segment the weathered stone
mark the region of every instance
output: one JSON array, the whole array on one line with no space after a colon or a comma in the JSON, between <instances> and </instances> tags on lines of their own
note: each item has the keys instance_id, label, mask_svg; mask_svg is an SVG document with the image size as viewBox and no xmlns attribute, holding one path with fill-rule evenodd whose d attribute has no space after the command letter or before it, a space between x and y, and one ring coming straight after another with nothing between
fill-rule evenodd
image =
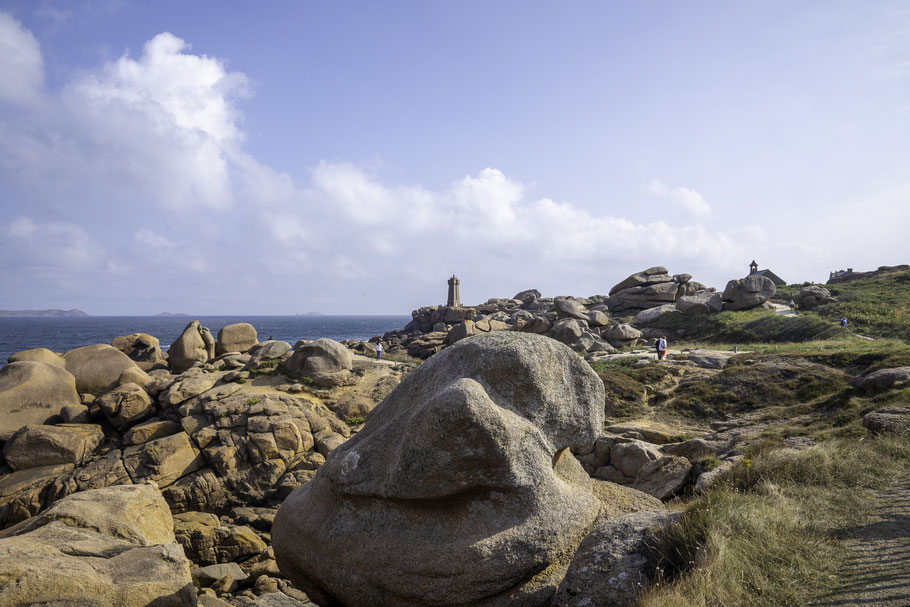
<instances>
[{"instance_id":1,"label":"weathered stone","mask_svg":"<svg viewBox=\"0 0 910 607\"><path fill-rule=\"evenodd\" d=\"M657 446L642 441L634 440L627 443L620 443L616 444L611 448L610 457L611 466L615 467L627 477L636 478L641 468L647 463L663 457Z\"/></svg>"},{"instance_id":2,"label":"weathered stone","mask_svg":"<svg viewBox=\"0 0 910 607\"><path fill-rule=\"evenodd\" d=\"M880 391L902 386L910 382L910 366L900 367L881 369L868 374L859 376L851 380L850 384L855 387L865 391Z\"/></svg>"},{"instance_id":3,"label":"weathered stone","mask_svg":"<svg viewBox=\"0 0 910 607\"><path fill-rule=\"evenodd\" d=\"M728 444L726 441L711 441L700 438L693 438L679 443L669 444L663 446L661 450L668 455L674 455L686 458L691 462L707 457L717 456L727 448Z\"/></svg>"},{"instance_id":4,"label":"weathered stone","mask_svg":"<svg viewBox=\"0 0 910 607\"><path fill-rule=\"evenodd\" d=\"M123 462L133 482L140 482L145 479L155 481L161 487L166 487L182 477L205 466L205 460L184 431L174 435L154 440L144 444L126 448L123 454Z\"/></svg>"},{"instance_id":5,"label":"weathered stone","mask_svg":"<svg viewBox=\"0 0 910 607\"><path fill-rule=\"evenodd\" d=\"M57 477L48 490L46 498L49 503L77 492L117 485L125 485L133 483L122 463L122 454L120 450L114 450L94 459L68 473Z\"/></svg>"},{"instance_id":6,"label":"weathered stone","mask_svg":"<svg viewBox=\"0 0 910 607\"><path fill-rule=\"evenodd\" d=\"M155 407L148 393L137 384L127 383L100 396L96 401L105 415L115 428L122 431L137 423L149 418L154 413Z\"/></svg>"},{"instance_id":7,"label":"weathered stone","mask_svg":"<svg viewBox=\"0 0 910 607\"><path fill-rule=\"evenodd\" d=\"M61 367L41 362L22 361L10 363L0 368L0 441L5 441L21 427L30 424L42 424L52 420L59 415L63 407L81 405L73 376Z\"/></svg>"},{"instance_id":8,"label":"weathered stone","mask_svg":"<svg viewBox=\"0 0 910 607\"><path fill-rule=\"evenodd\" d=\"M187 325L182 333L170 346L168 352L168 363L172 370L181 373L196 364L206 363L215 357L215 343L209 330L201 325L198 321L194 320Z\"/></svg>"},{"instance_id":9,"label":"weathered stone","mask_svg":"<svg viewBox=\"0 0 910 607\"><path fill-rule=\"evenodd\" d=\"M676 304L665 304L643 310L635 315L633 322L634 324L640 326L645 326L652 323L665 314L673 313L677 313L677 309Z\"/></svg>"},{"instance_id":10,"label":"weathered stone","mask_svg":"<svg viewBox=\"0 0 910 607\"><path fill-rule=\"evenodd\" d=\"M218 331L217 340L215 346L215 355L219 356L227 352L238 352L243 353L248 351L252 347L258 343L258 337L256 329L250 323L235 323L223 327Z\"/></svg>"},{"instance_id":11,"label":"weathered stone","mask_svg":"<svg viewBox=\"0 0 910 607\"><path fill-rule=\"evenodd\" d=\"M692 315L717 313L721 311L723 307L723 301L721 295L715 292L702 291L691 295L686 295L679 297L676 301L676 307L681 313Z\"/></svg>"},{"instance_id":12,"label":"weathered stone","mask_svg":"<svg viewBox=\"0 0 910 607\"><path fill-rule=\"evenodd\" d=\"M181 425L171 420L159 420L155 419L132 427L124 435L124 443L126 446L143 444L152 440L172 435L181 430Z\"/></svg>"},{"instance_id":13,"label":"weathered stone","mask_svg":"<svg viewBox=\"0 0 910 607\"><path fill-rule=\"evenodd\" d=\"M530 289L517 293L512 299L519 300L524 303L530 303L537 300L541 299L541 292L535 289Z\"/></svg>"},{"instance_id":14,"label":"weathered stone","mask_svg":"<svg viewBox=\"0 0 910 607\"><path fill-rule=\"evenodd\" d=\"M801 288L799 293L793 298L794 302L800 309L806 310L815 309L818 305L832 302L836 300L826 288L820 285L809 285Z\"/></svg>"},{"instance_id":15,"label":"weathered stone","mask_svg":"<svg viewBox=\"0 0 910 607\"><path fill-rule=\"evenodd\" d=\"M62 424L57 426L39 425L28 425L18 430L3 447L3 455L9 465L15 470L61 464L81 465L94 451L103 438L103 432L99 426L78 424Z\"/></svg>"},{"instance_id":16,"label":"weathered stone","mask_svg":"<svg viewBox=\"0 0 910 607\"><path fill-rule=\"evenodd\" d=\"M865 415L862 423L865 428L874 434L879 434L896 433L900 434L910 432L910 405L897 405L879 409Z\"/></svg>"},{"instance_id":17,"label":"weathered stone","mask_svg":"<svg viewBox=\"0 0 910 607\"><path fill-rule=\"evenodd\" d=\"M386 604L392 596L396 605L549 604L564 563L600 511L599 499L592 492L592 482L566 449L593 442L602 424L603 384L584 361L553 340L516 332L500 332L460 341L412 372L371 414L362 430L333 452L311 481L296 490L279 509L272 531L273 548L281 570L313 599L326 605L332 596L349 606Z\"/></svg>"},{"instance_id":18,"label":"weathered stone","mask_svg":"<svg viewBox=\"0 0 910 607\"><path fill-rule=\"evenodd\" d=\"M64 605L126 607L153 605L157 607L189 607L197 603L190 575L189 564L180 547L174 543L143 546L105 535L96 531L68 526L62 519L20 535L0 539L0 592L0 605Z\"/></svg>"},{"instance_id":19,"label":"weathered stone","mask_svg":"<svg viewBox=\"0 0 910 607\"><path fill-rule=\"evenodd\" d=\"M285 367L290 371L313 379L314 385L329 387L341 385L352 382L351 370L353 366L353 359L349 350L340 343L330 339L322 338L299 348L285 363Z\"/></svg>"},{"instance_id":20,"label":"weathered stone","mask_svg":"<svg viewBox=\"0 0 910 607\"><path fill-rule=\"evenodd\" d=\"M179 404L205 392L214 386L218 378L216 375L208 373L202 373L197 375L181 378L159 397L162 407L171 407Z\"/></svg>"},{"instance_id":21,"label":"weathered stone","mask_svg":"<svg viewBox=\"0 0 910 607\"><path fill-rule=\"evenodd\" d=\"M25 361L40 362L60 367L65 367L65 360L62 355L55 353L48 349L44 348L36 348L17 352L8 358L8 363Z\"/></svg>"},{"instance_id":22,"label":"weathered stone","mask_svg":"<svg viewBox=\"0 0 910 607\"><path fill-rule=\"evenodd\" d=\"M47 490L56 479L73 469L73 464L65 464L25 469L0 477L0 529L31 517L38 513L44 504L44 498Z\"/></svg>"},{"instance_id":23,"label":"weathered stone","mask_svg":"<svg viewBox=\"0 0 910 607\"><path fill-rule=\"evenodd\" d=\"M653 534L659 527L669 524L678 514L660 510L627 514L601 523L581 543L557 592L552 607L630 607L636 604L643 588L649 585L654 578L659 555L651 548Z\"/></svg>"},{"instance_id":24,"label":"weathered stone","mask_svg":"<svg viewBox=\"0 0 910 607\"><path fill-rule=\"evenodd\" d=\"M210 586L227 576L229 576L235 581L239 583L247 579L247 575L237 563L228 562L230 563L214 564L199 568L193 571L192 575L194 583L198 586L203 587Z\"/></svg>"},{"instance_id":25,"label":"weathered stone","mask_svg":"<svg viewBox=\"0 0 910 607\"><path fill-rule=\"evenodd\" d=\"M67 352L63 355L66 363L66 370L74 376L77 390L81 393L88 393L98 395L117 385L119 378L124 371L136 366L135 362L114 347L104 344L97 344L74 349Z\"/></svg>"},{"instance_id":26,"label":"weathered stone","mask_svg":"<svg viewBox=\"0 0 910 607\"><path fill-rule=\"evenodd\" d=\"M685 457L667 456L647 463L640 468L633 488L641 491L662 500L674 496L685 484L689 478L692 467L689 461Z\"/></svg>"},{"instance_id":27,"label":"weathered stone","mask_svg":"<svg viewBox=\"0 0 910 607\"><path fill-rule=\"evenodd\" d=\"M135 333L125 336L116 337L112 340L111 345L125 354L132 360L150 366L167 362L167 357L161 352L159 339L144 333Z\"/></svg>"},{"instance_id":28,"label":"weathered stone","mask_svg":"<svg viewBox=\"0 0 910 607\"><path fill-rule=\"evenodd\" d=\"M608 326L601 330L601 336L608 341L611 345L619 347L624 346L633 346L641 337L642 333L638 330L630 325L625 323L618 323Z\"/></svg>"},{"instance_id":29,"label":"weathered stone","mask_svg":"<svg viewBox=\"0 0 910 607\"><path fill-rule=\"evenodd\" d=\"M668 274L667 268L660 266L656 266L634 274L630 276L614 286L609 293L611 296L620 291L635 287L656 283L672 281L672 279Z\"/></svg>"},{"instance_id":30,"label":"weathered stone","mask_svg":"<svg viewBox=\"0 0 910 607\"><path fill-rule=\"evenodd\" d=\"M250 359L243 369L249 369L257 367L262 361L267 360L281 359L292 349L288 342L277 340L267 340L249 348Z\"/></svg>"},{"instance_id":31,"label":"weathered stone","mask_svg":"<svg viewBox=\"0 0 910 607\"><path fill-rule=\"evenodd\" d=\"M754 274L741 279L728 281L722 296L724 304L724 309L737 311L756 307L768 301L776 292L776 287L773 281L769 278L759 274Z\"/></svg>"}]
</instances>

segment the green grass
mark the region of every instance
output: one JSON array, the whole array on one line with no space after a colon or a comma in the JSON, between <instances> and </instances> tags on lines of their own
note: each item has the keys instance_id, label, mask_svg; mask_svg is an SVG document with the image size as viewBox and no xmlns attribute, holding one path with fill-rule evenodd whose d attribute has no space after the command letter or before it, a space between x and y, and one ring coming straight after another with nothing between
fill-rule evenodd
<instances>
[{"instance_id":1,"label":"green grass","mask_svg":"<svg viewBox=\"0 0 910 607\"><path fill-rule=\"evenodd\" d=\"M250 398L246 401L248 406L252 406L258 403L262 399L258 398Z\"/></svg>"},{"instance_id":2,"label":"green grass","mask_svg":"<svg viewBox=\"0 0 910 607\"><path fill-rule=\"evenodd\" d=\"M910 270L885 271L873 277L848 282L830 285L826 287L839 301L821 306L819 312L829 318L847 317L849 323L848 328L873 337L886 336L908 339L910 335Z\"/></svg>"},{"instance_id":3,"label":"green grass","mask_svg":"<svg viewBox=\"0 0 910 607\"><path fill-rule=\"evenodd\" d=\"M365 421L365 417L357 415L359 416L350 416L345 419L345 423L352 426L360 424Z\"/></svg>"},{"instance_id":4,"label":"green grass","mask_svg":"<svg viewBox=\"0 0 910 607\"><path fill-rule=\"evenodd\" d=\"M660 532L655 540L661 571L659 584L647 590L640 604L644 607L717 607L734 605L747 607L805 605L836 586L847 551L836 539L843 529L861 524L874 506L870 490L888 486L910 470L910 439L884 437L859 441L850 439L832 440L802 452L780 451L761 452L726 472L718 486L703 496L689 501L678 521Z\"/></svg>"},{"instance_id":5,"label":"green grass","mask_svg":"<svg viewBox=\"0 0 910 607\"><path fill-rule=\"evenodd\" d=\"M795 317L778 315L772 310L755 309L744 311L726 311L711 315L687 315L680 313L669 313L661 316L649 326L666 330L670 334L687 342L694 342L734 344L773 343L778 342L802 342L814 340L823 340L839 336L843 331L831 320L815 314L801 314Z\"/></svg>"}]
</instances>

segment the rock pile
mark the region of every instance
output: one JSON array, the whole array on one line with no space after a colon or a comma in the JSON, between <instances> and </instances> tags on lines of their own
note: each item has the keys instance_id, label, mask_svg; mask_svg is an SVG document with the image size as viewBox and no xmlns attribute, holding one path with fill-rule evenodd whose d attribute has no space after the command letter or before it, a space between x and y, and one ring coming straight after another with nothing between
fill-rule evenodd
<instances>
[{"instance_id":1,"label":"rock pile","mask_svg":"<svg viewBox=\"0 0 910 607\"><path fill-rule=\"evenodd\" d=\"M277 568L270 544L271 524L278 505L292 490L311 479L326 457L352 434L343 412L352 408L364 415L398 382L399 372L386 366L355 370L348 349L328 339L301 343L295 352L286 342L251 343L256 335L240 324L219 332L220 356L210 332L195 321L189 324L167 357L159 355L158 339L140 333L113 339L117 346L91 345L59 355L42 348L15 354L0 372L0 552L17 558L0 558L0 604L11 605L58 602L115 605L195 605L197 592L213 605L216 595L239 604L311 605ZM146 537L135 529L145 524Z\"/></svg>"}]
</instances>

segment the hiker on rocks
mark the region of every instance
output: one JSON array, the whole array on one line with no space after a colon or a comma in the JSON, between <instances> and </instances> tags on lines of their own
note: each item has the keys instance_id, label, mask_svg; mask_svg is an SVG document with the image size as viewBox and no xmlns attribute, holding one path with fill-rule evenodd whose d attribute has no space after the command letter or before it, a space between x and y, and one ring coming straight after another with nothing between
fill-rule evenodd
<instances>
[{"instance_id":1,"label":"hiker on rocks","mask_svg":"<svg viewBox=\"0 0 910 607\"><path fill-rule=\"evenodd\" d=\"M376 360L381 360L381 358L383 350L381 342L377 342L375 349L376 355Z\"/></svg>"},{"instance_id":2,"label":"hiker on rocks","mask_svg":"<svg viewBox=\"0 0 910 607\"><path fill-rule=\"evenodd\" d=\"M666 358L667 344L666 337L662 336L658 341L658 360L662 360Z\"/></svg>"}]
</instances>

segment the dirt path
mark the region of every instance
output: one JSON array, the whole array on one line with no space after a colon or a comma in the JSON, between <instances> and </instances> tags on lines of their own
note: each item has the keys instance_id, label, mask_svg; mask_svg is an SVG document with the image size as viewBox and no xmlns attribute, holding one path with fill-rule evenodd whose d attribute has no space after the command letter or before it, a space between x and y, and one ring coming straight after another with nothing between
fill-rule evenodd
<instances>
[{"instance_id":1,"label":"dirt path","mask_svg":"<svg viewBox=\"0 0 910 607\"><path fill-rule=\"evenodd\" d=\"M812 604L817 606L840 607L910 607L910 477L894 486L878 492L879 502L878 512L865 524L848 530L843 540L850 549L851 554L842 573L843 585Z\"/></svg>"}]
</instances>

